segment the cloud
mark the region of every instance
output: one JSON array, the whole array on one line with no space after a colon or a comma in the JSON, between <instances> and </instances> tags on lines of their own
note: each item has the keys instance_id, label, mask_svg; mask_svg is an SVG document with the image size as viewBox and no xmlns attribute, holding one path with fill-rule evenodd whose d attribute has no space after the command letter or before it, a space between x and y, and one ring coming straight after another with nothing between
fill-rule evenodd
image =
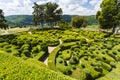
<instances>
[{"instance_id":1,"label":"cloud","mask_svg":"<svg viewBox=\"0 0 120 80\"><path fill-rule=\"evenodd\" d=\"M35 1L39 4L42 4L48 2L55 2L59 4L59 5L63 10L63 14L79 15L95 15L98 10L100 10L100 6L99 8L101 1L102 3L102 0L21 0L23 1L19 0L0 0L0 9L4 9L3 10L6 16L7 15L16 15L23 14L27 14L31 15L33 11L32 7L34 2ZM86 7L85 5L89 5L91 7ZM93 7L92 9L90 8Z\"/></svg>"},{"instance_id":2,"label":"cloud","mask_svg":"<svg viewBox=\"0 0 120 80\"><path fill-rule=\"evenodd\" d=\"M99 7L102 1L102 0L97 1L99 0L59 0L58 5L59 3L60 7L62 7L64 14L78 15L95 15L98 10L100 10L100 7ZM83 5L88 5L92 7L87 8L87 7ZM93 9L90 8L93 7Z\"/></svg>"},{"instance_id":3,"label":"cloud","mask_svg":"<svg viewBox=\"0 0 120 80\"><path fill-rule=\"evenodd\" d=\"M92 0L88 3L93 6L97 4L98 2L98 0Z\"/></svg>"},{"instance_id":4,"label":"cloud","mask_svg":"<svg viewBox=\"0 0 120 80\"><path fill-rule=\"evenodd\" d=\"M7 2L7 3L3 1L2 3L0 0L0 9L4 9L3 10L6 16L7 15L13 15L26 14L31 14L32 12L32 8L30 4L31 4L31 0L22 0L24 1L18 0L11 0L11 2Z\"/></svg>"},{"instance_id":5,"label":"cloud","mask_svg":"<svg viewBox=\"0 0 120 80\"><path fill-rule=\"evenodd\" d=\"M99 0L94 0L94 1L91 5L95 4L94 5L94 11L93 9L94 13L92 14L96 14L97 11L100 10L100 5L102 2L102 0L97 1Z\"/></svg>"}]
</instances>

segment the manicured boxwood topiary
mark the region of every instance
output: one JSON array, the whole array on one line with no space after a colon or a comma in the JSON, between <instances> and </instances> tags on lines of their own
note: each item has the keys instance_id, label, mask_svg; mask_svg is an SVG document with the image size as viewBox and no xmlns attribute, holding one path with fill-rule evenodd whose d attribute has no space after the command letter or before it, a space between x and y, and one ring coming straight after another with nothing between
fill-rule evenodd
<instances>
[{"instance_id":1,"label":"manicured boxwood topiary","mask_svg":"<svg viewBox=\"0 0 120 80\"><path fill-rule=\"evenodd\" d=\"M59 45L56 49L55 47L55 49L51 54L48 59L48 65L50 69L55 70L56 70L55 63L56 65L56 59L55 61L57 54L58 56L58 52L60 49Z\"/></svg>"},{"instance_id":2,"label":"manicured boxwood topiary","mask_svg":"<svg viewBox=\"0 0 120 80\"><path fill-rule=\"evenodd\" d=\"M48 66L52 69L56 69L59 65L63 67L63 68L59 70L62 70L64 74L70 75L76 75L78 79L79 74L74 74L74 72L76 70L80 69L78 73L83 72L84 72L84 69L89 69L92 71L89 73L89 77L91 75L93 79L99 78L99 77L103 76L114 68L114 66L116 66L117 65L112 62L118 62L120 59L119 49L120 49L119 43L120 41L119 37L115 38L117 36L112 36L105 38L104 38L107 33L100 32L94 31L85 31L77 29L72 29L68 30L63 30L65 31L59 30L53 30L33 31L32 34L28 34L27 32L21 33L14 35L0 36L0 39L5 39L3 43L2 40L1 40L0 45L0 49L2 50L6 50L6 48L9 48L8 51L8 53L10 48L12 55L22 57L25 59L33 58L38 60L43 61L46 56L48 56L48 46L52 46L60 44L58 39L62 39L63 43L59 49L58 48L54 54L51 54L49 55L51 56L48 60ZM92 64L90 63L93 63L96 62L95 64L97 63L96 67ZM82 78L82 80L86 79L88 78L86 77ZM72 66L75 66L76 69L75 70ZM57 58L60 58L60 60L57 60ZM101 65L98 65L98 63L101 63ZM68 40L68 42L65 42L64 41ZM72 73L68 73L72 71L73 73L71 74ZM86 74L85 72L85 76L87 76ZM74 56L75 58L71 57ZM73 64L69 63L72 62ZM11 46L11 47L9 46L10 44ZM51 52L53 53L55 51ZM81 74L83 77L82 73ZM63 54L64 52L64 56Z\"/></svg>"},{"instance_id":3,"label":"manicured boxwood topiary","mask_svg":"<svg viewBox=\"0 0 120 80\"><path fill-rule=\"evenodd\" d=\"M112 68L116 68L116 63L114 62L110 62L110 64Z\"/></svg>"},{"instance_id":4,"label":"manicured boxwood topiary","mask_svg":"<svg viewBox=\"0 0 120 80\"><path fill-rule=\"evenodd\" d=\"M76 56L72 56L70 59L70 64L78 64L79 61L77 57Z\"/></svg>"},{"instance_id":5,"label":"manicured boxwood topiary","mask_svg":"<svg viewBox=\"0 0 120 80\"><path fill-rule=\"evenodd\" d=\"M75 80L75 79L64 75L58 72L51 71L51 70L45 67L46 66L42 64L44 63L39 62L38 64L37 60L35 64L34 61L30 60L31 61L27 60L26 61L19 58L14 57L2 51L0 51L0 65L1 63L0 68L0 72L1 76L0 74L0 79L17 80L22 79L22 80L26 79L24 80L32 80L30 79L37 80L55 80L53 79L58 80ZM5 74L8 73L10 74Z\"/></svg>"},{"instance_id":6,"label":"manicured boxwood topiary","mask_svg":"<svg viewBox=\"0 0 120 80\"><path fill-rule=\"evenodd\" d=\"M65 64L64 59L63 59L59 57L56 59L56 63L61 64Z\"/></svg>"},{"instance_id":7,"label":"manicured boxwood topiary","mask_svg":"<svg viewBox=\"0 0 120 80\"><path fill-rule=\"evenodd\" d=\"M31 56L31 52L30 54L29 50L23 50L21 54L23 54L27 57L30 57Z\"/></svg>"},{"instance_id":8,"label":"manicured boxwood topiary","mask_svg":"<svg viewBox=\"0 0 120 80\"><path fill-rule=\"evenodd\" d=\"M71 51L69 50L64 50L63 52L62 50L62 55L64 60L69 60L71 56Z\"/></svg>"},{"instance_id":9,"label":"manicured boxwood topiary","mask_svg":"<svg viewBox=\"0 0 120 80\"><path fill-rule=\"evenodd\" d=\"M4 39L2 38L0 38L0 43L4 42Z\"/></svg>"}]
</instances>

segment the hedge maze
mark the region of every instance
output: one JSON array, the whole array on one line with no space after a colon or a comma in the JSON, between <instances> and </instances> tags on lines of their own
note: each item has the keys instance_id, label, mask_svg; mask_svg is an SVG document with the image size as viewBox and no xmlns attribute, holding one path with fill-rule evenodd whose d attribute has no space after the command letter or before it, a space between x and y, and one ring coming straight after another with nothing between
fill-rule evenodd
<instances>
[{"instance_id":1,"label":"hedge maze","mask_svg":"<svg viewBox=\"0 0 120 80\"><path fill-rule=\"evenodd\" d=\"M93 80L98 79L102 77L104 78L108 74L112 72L116 69L118 69L118 67L117 66L120 60L120 35L112 35L109 33L93 31L85 31L77 29L72 29L68 30L57 30L37 31L32 31L32 35L27 32L23 32L23 33L0 36L0 50L2 50L11 55L22 58L22 59L27 60L32 58L41 61L43 61L45 57L48 56L48 67L49 68L56 71L60 72L64 74L80 80ZM48 46L58 46L49 56L48 55ZM59 39L63 40L62 41L62 44L60 45ZM114 71L116 72L118 73L117 70Z\"/></svg>"}]
</instances>

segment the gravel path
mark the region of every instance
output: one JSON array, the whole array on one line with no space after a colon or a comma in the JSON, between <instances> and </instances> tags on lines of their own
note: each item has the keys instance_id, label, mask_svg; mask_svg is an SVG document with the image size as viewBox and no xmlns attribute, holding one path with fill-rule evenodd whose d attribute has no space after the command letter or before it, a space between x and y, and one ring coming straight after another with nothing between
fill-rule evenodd
<instances>
[{"instance_id":1,"label":"gravel path","mask_svg":"<svg viewBox=\"0 0 120 80\"><path fill-rule=\"evenodd\" d=\"M1 35L5 35L9 34L7 30L3 30L4 33Z\"/></svg>"},{"instance_id":2,"label":"gravel path","mask_svg":"<svg viewBox=\"0 0 120 80\"><path fill-rule=\"evenodd\" d=\"M44 61L44 64L48 65L48 58L52 51L57 47L62 44L62 41L63 40L59 39L60 44L57 46L51 47L53 46L48 46L48 50L49 54Z\"/></svg>"}]
</instances>

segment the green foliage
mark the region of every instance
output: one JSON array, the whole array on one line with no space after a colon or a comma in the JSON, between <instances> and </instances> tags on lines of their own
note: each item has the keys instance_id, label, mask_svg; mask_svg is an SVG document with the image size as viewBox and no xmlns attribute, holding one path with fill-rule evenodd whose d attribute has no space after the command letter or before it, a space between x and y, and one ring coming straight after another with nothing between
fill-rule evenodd
<instances>
[{"instance_id":1,"label":"green foliage","mask_svg":"<svg viewBox=\"0 0 120 80\"><path fill-rule=\"evenodd\" d=\"M41 24L43 29L43 23L45 22L50 23L50 24L53 28L53 23L54 23L60 20L61 19L62 9L61 8L57 8L60 6L56 3L46 2L48 3L44 4L38 5L35 1L33 8L34 9L33 14L33 21L35 25L39 25L40 22Z\"/></svg>"},{"instance_id":2,"label":"green foliage","mask_svg":"<svg viewBox=\"0 0 120 80\"><path fill-rule=\"evenodd\" d=\"M71 55L71 52L68 50L64 50L63 52L62 50L62 55L60 56L62 56L64 60L66 60L70 59Z\"/></svg>"},{"instance_id":3,"label":"green foliage","mask_svg":"<svg viewBox=\"0 0 120 80\"><path fill-rule=\"evenodd\" d=\"M86 27L87 25L87 21L84 17L78 16L77 16L73 18L72 21L72 26L77 28Z\"/></svg>"},{"instance_id":4,"label":"green foliage","mask_svg":"<svg viewBox=\"0 0 120 80\"><path fill-rule=\"evenodd\" d=\"M119 67L120 69L120 63L117 63L117 65L116 69L115 69L109 73L105 75L105 76L98 79L96 80L109 80L107 79L112 80L119 80L120 71Z\"/></svg>"},{"instance_id":5,"label":"green foliage","mask_svg":"<svg viewBox=\"0 0 120 80\"><path fill-rule=\"evenodd\" d=\"M119 0L103 0L103 1L100 6L102 10L97 12L96 17L98 19L99 23L101 26L101 28L106 29L113 28L113 32L116 32L114 31L116 26L120 24L119 21L118 16L119 18L118 14L120 13L119 4L118 6Z\"/></svg>"},{"instance_id":6,"label":"green foliage","mask_svg":"<svg viewBox=\"0 0 120 80\"><path fill-rule=\"evenodd\" d=\"M76 56L72 56L70 60L70 64L77 64L79 62Z\"/></svg>"},{"instance_id":7,"label":"green foliage","mask_svg":"<svg viewBox=\"0 0 120 80\"><path fill-rule=\"evenodd\" d=\"M115 64L119 59L119 48L118 43L115 39L114 36L109 37L111 36L109 34L103 33L99 33L95 31L78 31L77 29L73 29L72 32L67 31L65 31L61 33L65 35L63 37L62 35L63 44L61 45L60 46L61 49L56 56L56 62L55 60L57 70L65 74L66 72L66 67L70 67L70 68L72 71L72 77L73 77L84 80L91 78L89 79L95 79L100 78L100 77L105 75L110 72L115 68L116 68L116 64ZM81 72L77 72L79 73L79 74L75 74L77 68L79 68ZM71 55L70 57L66 59L66 57L68 57L69 50L71 50ZM85 73L80 75L82 76L85 75L83 79L83 77L77 77L79 76L82 71L83 72ZM77 39L80 41L73 41L69 39ZM86 71L86 69L88 69L90 70L88 74ZM71 34L71 36L69 35L67 34ZM114 53L114 54L112 53L113 51ZM75 66L75 68L72 67ZM109 36L105 36L108 35L109 35ZM64 56L63 54L64 52ZM116 54L116 58L115 56ZM66 41L67 40L69 41ZM115 47L116 46L118 47Z\"/></svg>"},{"instance_id":8,"label":"green foliage","mask_svg":"<svg viewBox=\"0 0 120 80\"><path fill-rule=\"evenodd\" d=\"M57 73L46 68L45 67L41 62L37 63L38 62L34 63L33 63L34 61L33 60L29 60L25 61L21 59L14 57L4 52L0 51L0 65L1 63L0 68L0 79L11 80L21 80L19 79L25 80L23 79L28 80L32 79L37 80L55 80L53 79L60 80L74 80L74 79L64 75L58 72Z\"/></svg>"},{"instance_id":9,"label":"green foliage","mask_svg":"<svg viewBox=\"0 0 120 80\"><path fill-rule=\"evenodd\" d=\"M51 54L48 59L48 65L50 69L55 70L56 70L55 63L55 61L57 53L60 49L60 47L57 47Z\"/></svg>"},{"instance_id":10,"label":"green foliage","mask_svg":"<svg viewBox=\"0 0 120 80\"><path fill-rule=\"evenodd\" d=\"M61 21L60 19L60 23L59 21L58 26L62 29L67 29L71 28L68 22L67 22L62 19Z\"/></svg>"},{"instance_id":11,"label":"green foliage","mask_svg":"<svg viewBox=\"0 0 120 80\"><path fill-rule=\"evenodd\" d=\"M119 34L117 35L111 35L107 33L94 31L85 31L77 29L70 29L66 30L42 30L44 31L35 30L31 32L32 34L27 33L29 32L25 32L13 35L8 35L0 36L1 41L0 44L0 50L3 50L8 52L8 54L16 56L21 58L27 61L27 60L32 59L43 61L48 55L48 46L51 46L59 45L54 51L49 55L48 60L48 66L49 68L59 72L59 71L67 75L69 75L77 79L85 80L89 78L97 79L101 77L102 77L116 68L117 68L117 64L120 60L120 47L119 42L120 44L120 39ZM63 40L61 45L58 44L60 44L59 40Z\"/></svg>"}]
</instances>

